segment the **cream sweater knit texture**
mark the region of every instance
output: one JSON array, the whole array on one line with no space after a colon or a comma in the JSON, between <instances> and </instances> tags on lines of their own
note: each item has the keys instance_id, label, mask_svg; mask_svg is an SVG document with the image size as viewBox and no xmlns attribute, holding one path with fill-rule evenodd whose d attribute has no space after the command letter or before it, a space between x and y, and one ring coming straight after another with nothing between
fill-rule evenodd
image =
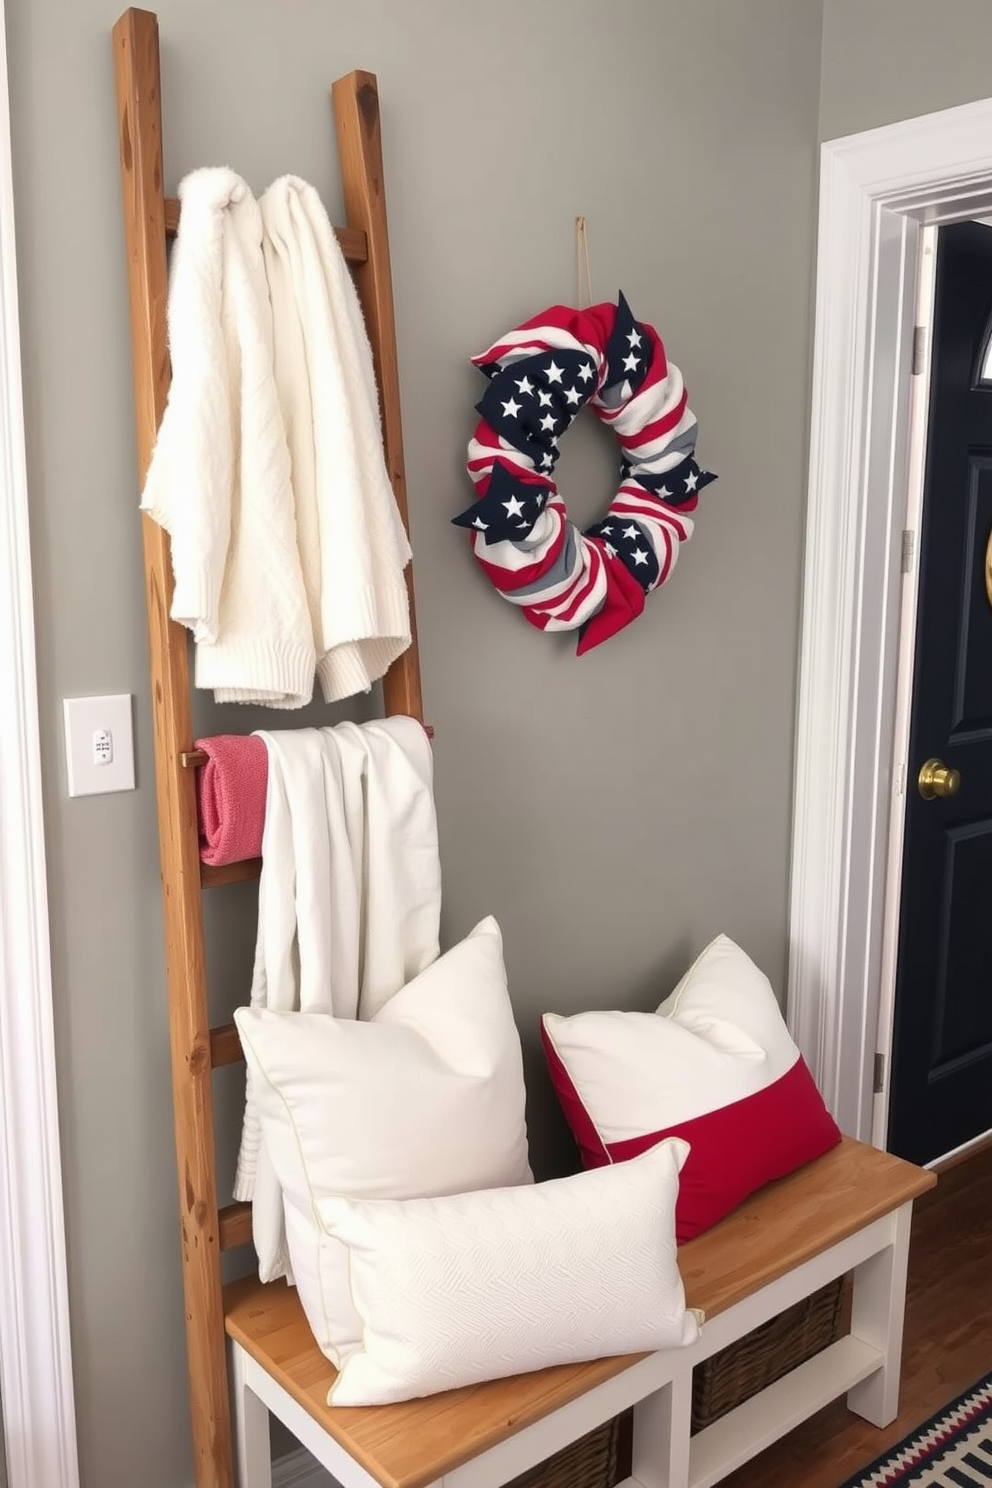
<instances>
[{"instance_id":1,"label":"cream sweater knit texture","mask_svg":"<svg viewBox=\"0 0 992 1488\"><path fill-rule=\"evenodd\" d=\"M328 702L367 690L411 642L404 568L411 554L385 467L371 354L353 282L317 192L296 177L281 177L257 203L245 182L228 169L195 170L180 185L182 213L171 267L168 318L173 380L140 505L170 533L175 587L171 615L191 630L196 641L195 682L222 702L259 702L275 708L299 708L311 699L316 674Z\"/></svg>"}]
</instances>

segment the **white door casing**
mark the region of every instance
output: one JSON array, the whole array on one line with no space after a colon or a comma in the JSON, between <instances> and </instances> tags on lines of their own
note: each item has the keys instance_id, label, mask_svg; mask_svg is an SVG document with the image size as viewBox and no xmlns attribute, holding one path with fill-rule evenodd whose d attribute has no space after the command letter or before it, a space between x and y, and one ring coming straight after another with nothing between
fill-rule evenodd
<instances>
[{"instance_id":1,"label":"white door casing","mask_svg":"<svg viewBox=\"0 0 992 1488\"><path fill-rule=\"evenodd\" d=\"M49 940L25 459L4 16L0 0L0 698L4 701L0 735L0 1378L9 1488L79 1488L70 1345L62 1191L56 1091Z\"/></svg>"},{"instance_id":2,"label":"white door casing","mask_svg":"<svg viewBox=\"0 0 992 1488\"><path fill-rule=\"evenodd\" d=\"M880 1009L891 1005L893 855L901 839L900 759L895 748L899 707L906 707L900 677L901 559L908 486L907 431L921 225L987 215L992 207L992 99L824 143L822 147L807 531L799 677L791 883L788 1022L830 1107L846 1133L873 1139L873 1068ZM915 605L915 583L904 597Z\"/></svg>"}]
</instances>

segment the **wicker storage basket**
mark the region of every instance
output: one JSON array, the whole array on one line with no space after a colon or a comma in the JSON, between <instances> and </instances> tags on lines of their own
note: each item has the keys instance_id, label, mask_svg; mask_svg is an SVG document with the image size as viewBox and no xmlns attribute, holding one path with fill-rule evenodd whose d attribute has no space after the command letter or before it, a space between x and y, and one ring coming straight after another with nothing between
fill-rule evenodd
<instances>
[{"instance_id":1,"label":"wicker storage basket","mask_svg":"<svg viewBox=\"0 0 992 1488\"><path fill-rule=\"evenodd\" d=\"M694 1433L699 1431L836 1340L839 1327L844 1280L842 1276L697 1366L693 1373L691 1428Z\"/></svg>"},{"instance_id":2,"label":"wicker storage basket","mask_svg":"<svg viewBox=\"0 0 992 1488\"><path fill-rule=\"evenodd\" d=\"M516 1478L505 1488L611 1488L630 1475L630 1456L632 1413L627 1411L584 1436L545 1461Z\"/></svg>"}]
</instances>

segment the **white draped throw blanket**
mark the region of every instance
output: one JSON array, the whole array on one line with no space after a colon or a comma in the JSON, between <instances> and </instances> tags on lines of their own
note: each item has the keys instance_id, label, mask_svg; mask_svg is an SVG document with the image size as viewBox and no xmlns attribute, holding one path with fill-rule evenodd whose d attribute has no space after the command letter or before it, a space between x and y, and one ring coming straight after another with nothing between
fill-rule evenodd
<instances>
[{"instance_id":1,"label":"white draped throw blanket","mask_svg":"<svg viewBox=\"0 0 992 1488\"><path fill-rule=\"evenodd\" d=\"M269 768L251 1006L287 1011L325 1012L340 1018L372 1018L387 1000L438 957L441 884L430 745L422 726L408 717L393 717L362 725L259 733L268 749ZM263 1282L289 1274L279 1185L265 1154L249 1082L234 1197L253 1203L253 1235Z\"/></svg>"}]
</instances>

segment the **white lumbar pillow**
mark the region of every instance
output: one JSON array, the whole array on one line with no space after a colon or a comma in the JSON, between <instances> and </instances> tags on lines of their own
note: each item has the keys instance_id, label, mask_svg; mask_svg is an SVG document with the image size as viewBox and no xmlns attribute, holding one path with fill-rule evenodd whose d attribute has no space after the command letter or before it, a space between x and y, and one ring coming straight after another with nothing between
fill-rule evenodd
<instances>
[{"instance_id":1,"label":"white lumbar pillow","mask_svg":"<svg viewBox=\"0 0 992 1488\"><path fill-rule=\"evenodd\" d=\"M283 1192L288 1248L301 1301L319 1346L336 1366L358 1345L362 1328L349 1294L346 1248L315 1221L315 1202L335 1194L363 1198L412 1198L534 1182L528 1160L521 1046L507 991L500 928L491 916L388 1001L370 1022L344 1020L325 1015L240 1008L234 1015L247 1060L265 1145Z\"/></svg>"},{"instance_id":2,"label":"white lumbar pillow","mask_svg":"<svg viewBox=\"0 0 992 1488\"><path fill-rule=\"evenodd\" d=\"M349 1355L327 1397L330 1405L385 1404L559 1364L685 1345L696 1340L701 1315L687 1310L676 1255L674 1215L679 1173L689 1145L672 1139L629 1162L531 1186L408 1201L317 1200L316 1210L329 1235L348 1246L352 1294L363 1324L362 1347Z\"/></svg>"}]
</instances>

